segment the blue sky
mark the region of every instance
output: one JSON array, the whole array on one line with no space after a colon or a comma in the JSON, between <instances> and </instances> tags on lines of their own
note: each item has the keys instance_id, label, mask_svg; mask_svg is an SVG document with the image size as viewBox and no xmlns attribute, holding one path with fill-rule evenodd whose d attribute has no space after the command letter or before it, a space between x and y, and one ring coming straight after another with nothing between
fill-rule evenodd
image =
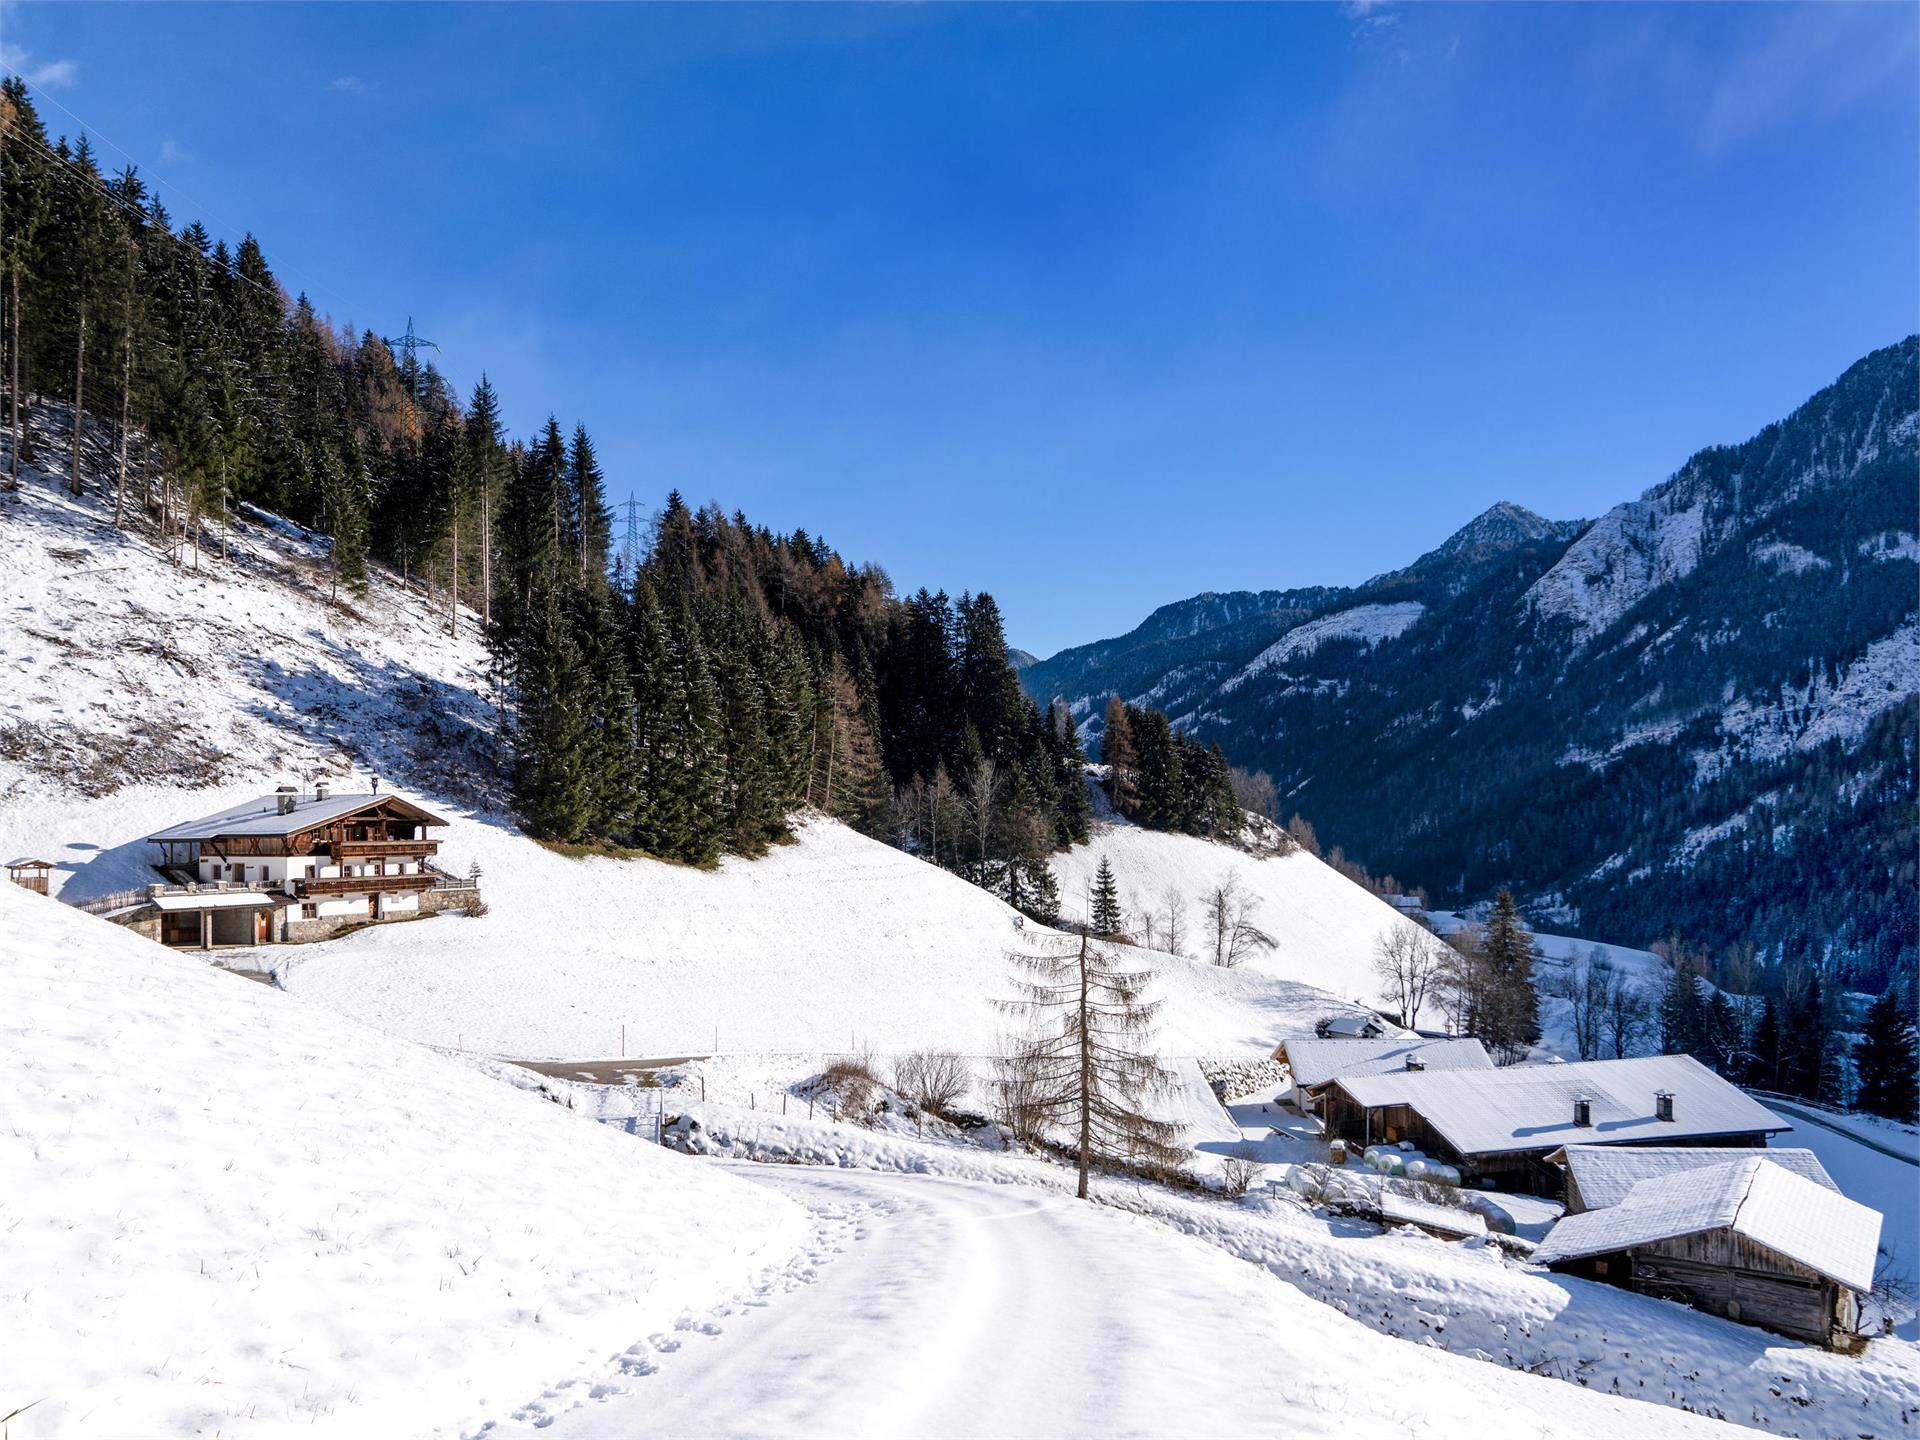
<instances>
[{"instance_id":1,"label":"blue sky","mask_svg":"<svg viewBox=\"0 0 1920 1440\"><path fill-rule=\"evenodd\" d=\"M784 530L803 525L911 587L988 588L1001 599L1013 641L1041 653L1127 629L1156 605L1203 590L1352 582L1408 561L1493 502L1509 498L1556 517L1594 514L1660 480L1700 445L1744 439L1872 349L1920 328L1920 148L1915 6L644 7L7 4L0 9L0 57L39 85L50 130L88 128L136 156L175 214L230 237L253 229L282 279L343 321L396 334L411 315L462 389L488 370L522 434L553 411L594 431L615 491L655 508L671 486Z\"/></svg>"}]
</instances>

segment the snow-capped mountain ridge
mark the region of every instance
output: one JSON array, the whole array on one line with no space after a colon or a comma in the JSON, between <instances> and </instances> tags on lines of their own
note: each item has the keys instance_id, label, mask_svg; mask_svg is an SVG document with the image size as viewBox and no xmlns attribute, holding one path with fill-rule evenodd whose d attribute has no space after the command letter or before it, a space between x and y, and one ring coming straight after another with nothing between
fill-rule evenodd
<instances>
[{"instance_id":1,"label":"snow-capped mountain ridge","mask_svg":"<svg viewBox=\"0 0 1920 1440\"><path fill-rule=\"evenodd\" d=\"M1551 522L1509 503L1495 505L1410 565L1258 627L1222 626L1174 649L1134 633L1124 666L1087 667L1088 646L1038 663L1022 675L1034 694L1062 694L1092 718L1112 691L1159 706L1246 766L1271 770L1281 794L1352 855L1459 901L1480 900L1499 884L1567 901L1588 928L1646 944L1678 927L1708 945L1741 943L1859 968L1866 982L1913 949L1912 887L1865 861L1879 847L1909 852L1912 765L1913 698L1920 690L1915 523L1916 339L1869 354L1789 416L1743 443L1704 449L1663 481L1591 522ZM1423 606L1413 621L1359 645L1307 645L1317 627L1407 604ZM1816 900L1792 913L1776 897L1812 877ZM1821 831L1860 839L1809 849Z\"/></svg>"}]
</instances>

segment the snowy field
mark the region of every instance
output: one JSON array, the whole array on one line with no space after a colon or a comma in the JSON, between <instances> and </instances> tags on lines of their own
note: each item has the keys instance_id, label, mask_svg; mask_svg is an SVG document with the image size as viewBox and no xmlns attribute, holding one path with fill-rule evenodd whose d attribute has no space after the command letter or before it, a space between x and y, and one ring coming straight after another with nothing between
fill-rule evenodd
<instances>
[{"instance_id":1,"label":"snowy field","mask_svg":"<svg viewBox=\"0 0 1920 1440\"><path fill-rule=\"evenodd\" d=\"M52 901L0 884L0 1250L0 1403L34 1407L12 1423L14 1440L68 1436L449 1434L535 1395L550 1379L606 1357L804 1258L813 1230L802 1208L769 1191L651 1146L267 987L217 972Z\"/></svg>"}]
</instances>

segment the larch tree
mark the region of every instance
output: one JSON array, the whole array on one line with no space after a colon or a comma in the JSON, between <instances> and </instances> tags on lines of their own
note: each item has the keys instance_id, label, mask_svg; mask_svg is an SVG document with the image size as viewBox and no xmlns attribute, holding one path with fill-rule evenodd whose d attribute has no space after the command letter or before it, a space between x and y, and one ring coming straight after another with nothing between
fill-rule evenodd
<instances>
[{"instance_id":1,"label":"larch tree","mask_svg":"<svg viewBox=\"0 0 1920 1440\"><path fill-rule=\"evenodd\" d=\"M1177 1124L1147 1114L1149 1103L1169 1088L1173 1078L1152 1050L1158 1002L1147 998L1152 972L1126 967L1113 952L1081 934L1074 943L1062 939L1037 950L1014 952L1017 997L1000 1006L1021 1024L1002 1044L999 1079L1011 1122L1024 1140L1064 1144L1076 1158L1078 1198L1088 1198L1090 1169L1096 1164L1162 1173L1180 1168L1186 1158Z\"/></svg>"},{"instance_id":2,"label":"larch tree","mask_svg":"<svg viewBox=\"0 0 1920 1440\"><path fill-rule=\"evenodd\" d=\"M1104 726L1101 738L1101 758L1108 768L1107 790L1114 807L1124 815L1131 815L1138 803L1137 780L1136 776L1139 760L1125 702L1117 694L1109 697L1104 714Z\"/></svg>"}]
</instances>

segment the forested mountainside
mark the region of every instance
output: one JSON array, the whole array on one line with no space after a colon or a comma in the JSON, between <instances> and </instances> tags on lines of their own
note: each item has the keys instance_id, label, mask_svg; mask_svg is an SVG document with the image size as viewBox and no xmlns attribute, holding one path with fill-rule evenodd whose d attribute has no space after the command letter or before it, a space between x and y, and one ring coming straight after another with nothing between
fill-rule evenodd
<instances>
[{"instance_id":1,"label":"forested mountainside","mask_svg":"<svg viewBox=\"0 0 1920 1440\"><path fill-rule=\"evenodd\" d=\"M1306 814L1325 841L1448 902L1471 903L1511 886L1539 920L1636 946L1673 935L1719 953L1751 945L1766 960L1821 965L1870 988L1915 962L1915 702L1919 684L1915 337L1866 356L1790 416L1742 444L1702 450L1669 479L1589 524L1548 522L1513 505L1498 505L1414 565L1349 590L1199 597L1164 609L1133 635L1068 651L1022 669L1030 694L1065 698L1094 738L1109 693L1160 707L1199 739L1217 741L1235 765L1272 772L1284 811Z\"/></svg>"},{"instance_id":2,"label":"forested mountainside","mask_svg":"<svg viewBox=\"0 0 1920 1440\"><path fill-rule=\"evenodd\" d=\"M1088 811L1079 741L1067 716L1044 713L1022 693L990 595L897 597L882 569L853 565L804 529L785 535L669 494L645 550L614 559L607 486L586 427L550 421L528 441L504 433L498 397L483 377L463 403L408 329L399 340L340 332L303 297L289 298L251 235L231 250L195 223L177 227L134 170L102 176L86 142L50 141L17 77L0 86L0 319L6 455L0 490L19 496L23 473L61 477L74 497L109 491L113 525L152 534L178 558L196 550L211 521L247 505L326 535L331 593L342 607L364 602L370 562L442 597L450 632L477 611L505 724L499 744L474 748L475 763L498 764L527 827L553 841L617 844L704 865L724 850L753 854L785 835L788 815L811 806L870 830L906 831L920 850L1045 919L1055 906L1049 853L1086 835Z\"/></svg>"}]
</instances>

